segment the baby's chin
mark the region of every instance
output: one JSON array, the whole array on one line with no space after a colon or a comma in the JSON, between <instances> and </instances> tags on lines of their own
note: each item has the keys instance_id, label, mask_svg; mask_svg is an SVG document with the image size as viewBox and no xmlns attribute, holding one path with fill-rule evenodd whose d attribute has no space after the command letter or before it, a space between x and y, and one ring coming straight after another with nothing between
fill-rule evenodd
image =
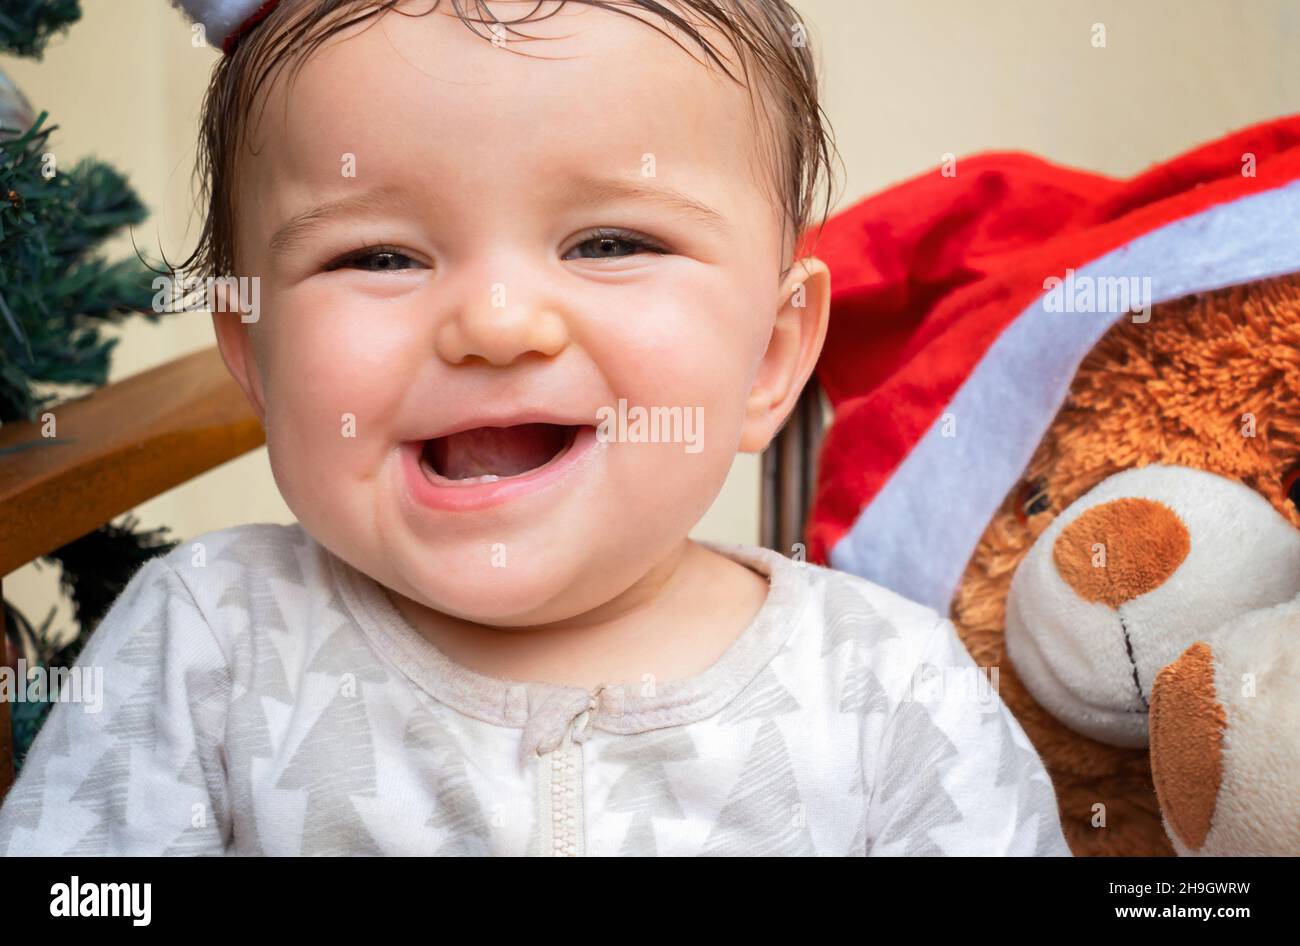
<instances>
[{"instance_id":1,"label":"baby's chin","mask_svg":"<svg viewBox=\"0 0 1300 946\"><path fill-rule=\"evenodd\" d=\"M493 564L492 556L468 552L443 563L423 562L415 573L403 575L391 587L418 605L465 621L499 627L523 628L571 620L613 600L635 582L645 568L640 562L605 562L606 567L573 554L577 549L563 552L555 549L530 561L507 561L506 565Z\"/></svg>"}]
</instances>

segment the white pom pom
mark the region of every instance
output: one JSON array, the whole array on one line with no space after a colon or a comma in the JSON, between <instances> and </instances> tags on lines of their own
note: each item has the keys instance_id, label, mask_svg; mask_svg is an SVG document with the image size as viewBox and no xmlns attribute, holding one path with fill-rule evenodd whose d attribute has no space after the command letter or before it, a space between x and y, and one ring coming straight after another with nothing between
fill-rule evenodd
<instances>
[{"instance_id":1,"label":"white pom pom","mask_svg":"<svg viewBox=\"0 0 1300 946\"><path fill-rule=\"evenodd\" d=\"M172 5L179 9L193 22L202 24L208 41L214 46L220 48L225 39L258 10L264 0L171 0Z\"/></svg>"}]
</instances>

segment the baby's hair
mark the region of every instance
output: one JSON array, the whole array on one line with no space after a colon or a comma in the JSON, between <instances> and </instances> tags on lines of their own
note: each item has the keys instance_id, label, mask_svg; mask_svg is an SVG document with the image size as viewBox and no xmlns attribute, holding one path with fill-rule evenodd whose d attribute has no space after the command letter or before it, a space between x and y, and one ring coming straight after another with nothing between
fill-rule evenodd
<instances>
[{"instance_id":1,"label":"baby's hair","mask_svg":"<svg viewBox=\"0 0 1300 946\"><path fill-rule=\"evenodd\" d=\"M549 18L570 2L616 11L647 23L681 46L680 42L654 22L635 15L633 9L648 12L686 34L732 79L748 89L752 103L756 87L750 79L750 60L757 64L771 127L770 179L778 183L785 238L793 233L796 242L810 226L818 187L826 183L826 200L818 222L824 224L832 200L834 139L821 105L817 72L805 23L786 0L556 0L557 8L541 17L534 16L544 3L537 0L527 14L516 20L500 20L483 0L451 0L453 11L465 26L490 41L504 32L532 40L539 39L514 29L515 25ZM180 268L200 275L219 276L235 274L235 180L238 152L246 140L248 122L259 91L287 64L294 75L311 52L336 33L389 12L410 16L428 15L441 7L441 0L416 13L395 8L402 0L284 0L216 64L203 102L196 171L201 205L207 205L198 245ZM738 52L745 80L737 79L699 28L682 13L693 13L724 35Z\"/></svg>"}]
</instances>

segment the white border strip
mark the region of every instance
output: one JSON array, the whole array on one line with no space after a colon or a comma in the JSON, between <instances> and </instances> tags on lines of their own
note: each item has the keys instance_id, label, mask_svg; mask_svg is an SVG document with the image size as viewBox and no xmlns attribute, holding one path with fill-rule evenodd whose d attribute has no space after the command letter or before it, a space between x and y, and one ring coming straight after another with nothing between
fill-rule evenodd
<instances>
[{"instance_id":1,"label":"white border strip","mask_svg":"<svg viewBox=\"0 0 1300 946\"><path fill-rule=\"evenodd\" d=\"M1020 477L1063 402L1079 364L1119 316L1115 313L1047 312L1042 295L1000 334L946 410L955 418L955 436L941 437L941 415L829 555L831 567L854 573L946 614L968 560L1008 491ZM1223 203L1150 232L1075 271L1075 277L1151 276L1152 305L1188 295L1300 271L1300 180L1284 186Z\"/></svg>"}]
</instances>

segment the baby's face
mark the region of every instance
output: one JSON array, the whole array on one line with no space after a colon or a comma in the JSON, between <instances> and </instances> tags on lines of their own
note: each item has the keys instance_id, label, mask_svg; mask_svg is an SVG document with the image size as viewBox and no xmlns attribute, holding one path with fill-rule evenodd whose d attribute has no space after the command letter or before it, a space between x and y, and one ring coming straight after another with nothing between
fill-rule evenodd
<instances>
[{"instance_id":1,"label":"baby's face","mask_svg":"<svg viewBox=\"0 0 1300 946\"><path fill-rule=\"evenodd\" d=\"M797 264L783 282L781 218L760 163L756 116L742 87L701 65L647 24L580 5L522 28L545 39L497 48L448 15L385 15L375 27L337 37L309 58L293 84L277 80L239 171L237 248L240 274L261 276L261 320L244 326L234 314L215 317L224 355L263 418L274 477L287 503L307 530L335 554L411 600L461 618L505 626L544 623L578 615L623 594L676 548L715 498L737 451L763 448L786 413L781 385L811 361L772 355L773 321L808 271ZM630 423L639 409L674 409L682 424L659 424L660 443L602 439L636 433L618 423L620 402ZM800 304L823 306L824 272Z\"/></svg>"}]
</instances>

